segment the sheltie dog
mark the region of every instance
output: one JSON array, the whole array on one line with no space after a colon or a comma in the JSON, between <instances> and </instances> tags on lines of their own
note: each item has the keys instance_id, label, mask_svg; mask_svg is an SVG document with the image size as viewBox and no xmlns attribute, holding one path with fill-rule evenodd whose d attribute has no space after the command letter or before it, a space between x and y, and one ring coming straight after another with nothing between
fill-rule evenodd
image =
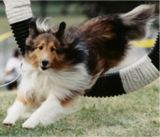
<instances>
[{"instance_id":1,"label":"sheltie dog","mask_svg":"<svg viewBox=\"0 0 160 137\"><path fill-rule=\"evenodd\" d=\"M61 22L58 26L49 27L45 21L37 20L32 20L29 25L29 35L26 41L26 52L22 66L22 79L17 93L17 97L13 105L8 110L7 116L3 122L4 125L12 126L18 119L26 115L28 118L22 125L23 128L35 128L38 124L46 125L51 124L61 117L74 111L75 110L78 98L84 94L87 89L91 88L98 78L103 75L106 71L115 66L124 58L128 47L127 47L129 40L141 38L145 35L147 24L154 13L154 5L140 5L128 13L103 16L99 16L88 20L76 27L71 27L66 30L66 22Z\"/></svg>"}]
</instances>

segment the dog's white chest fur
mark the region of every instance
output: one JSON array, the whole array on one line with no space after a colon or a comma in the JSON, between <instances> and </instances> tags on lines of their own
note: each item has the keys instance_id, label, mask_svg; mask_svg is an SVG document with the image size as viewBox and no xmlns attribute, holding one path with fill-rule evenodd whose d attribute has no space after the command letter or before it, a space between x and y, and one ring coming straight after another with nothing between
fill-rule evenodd
<instances>
[{"instance_id":1,"label":"dog's white chest fur","mask_svg":"<svg viewBox=\"0 0 160 137\"><path fill-rule=\"evenodd\" d=\"M89 76L85 66L84 64L79 64L70 69L64 70L56 71L52 69L49 69L45 71L34 69L31 65L24 61L23 63L22 70L22 79L19 88L19 92L23 93L24 94L31 92L34 92L36 95L45 97L49 95L49 94L53 94L57 97L60 98L64 98L65 96L69 96L73 93L70 91L82 91L88 87L91 77L92 76Z\"/></svg>"}]
</instances>

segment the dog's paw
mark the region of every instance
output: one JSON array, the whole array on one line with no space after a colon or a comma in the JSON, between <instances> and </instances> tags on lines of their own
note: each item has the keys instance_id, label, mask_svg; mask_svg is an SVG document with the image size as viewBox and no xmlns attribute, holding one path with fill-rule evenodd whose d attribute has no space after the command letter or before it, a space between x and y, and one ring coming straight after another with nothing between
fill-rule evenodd
<instances>
[{"instance_id":1,"label":"dog's paw","mask_svg":"<svg viewBox=\"0 0 160 137\"><path fill-rule=\"evenodd\" d=\"M5 120L4 118L3 124L4 126L9 127L13 126L15 123L16 122L11 119L7 118Z\"/></svg>"},{"instance_id":2,"label":"dog's paw","mask_svg":"<svg viewBox=\"0 0 160 137\"><path fill-rule=\"evenodd\" d=\"M6 127L12 127L14 125L11 123L4 123L2 124Z\"/></svg>"},{"instance_id":3,"label":"dog's paw","mask_svg":"<svg viewBox=\"0 0 160 137\"><path fill-rule=\"evenodd\" d=\"M23 128L28 129L33 129L34 128L38 125L38 121L29 119L23 123L22 126Z\"/></svg>"}]
</instances>

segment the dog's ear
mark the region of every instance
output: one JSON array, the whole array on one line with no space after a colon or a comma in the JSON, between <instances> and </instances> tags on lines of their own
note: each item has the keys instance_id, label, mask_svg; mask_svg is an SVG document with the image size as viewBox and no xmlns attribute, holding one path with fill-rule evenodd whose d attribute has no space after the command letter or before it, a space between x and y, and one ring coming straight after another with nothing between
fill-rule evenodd
<instances>
[{"instance_id":1,"label":"dog's ear","mask_svg":"<svg viewBox=\"0 0 160 137\"><path fill-rule=\"evenodd\" d=\"M26 40L26 50L29 49L31 49L33 45L33 41L35 37L39 35L38 28L37 30L36 20L38 19L34 18L29 22L29 35Z\"/></svg>"},{"instance_id":2,"label":"dog's ear","mask_svg":"<svg viewBox=\"0 0 160 137\"><path fill-rule=\"evenodd\" d=\"M146 33L147 28L146 28L148 23L149 23L152 18L154 14L155 9L155 5L141 5L137 7L131 11L127 13L123 14L120 15L121 18L124 25L127 26L128 30L128 34L127 34L129 39L136 39L144 37Z\"/></svg>"},{"instance_id":3,"label":"dog's ear","mask_svg":"<svg viewBox=\"0 0 160 137\"><path fill-rule=\"evenodd\" d=\"M30 21L29 26L29 34L32 38L36 37L39 33L37 28L36 21L38 19L34 18Z\"/></svg>"},{"instance_id":4,"label":"dog's ear","mask_svg":"<svg viewBox=\"0 0 160 137\"><path fill-rule=\"evenodd\" d=\"M58 38L62 38L64 34L66 26L66 23L65 22L61 22L59 25L58 31L56 33L56 37Z\"/></svg>"}]
</instances>

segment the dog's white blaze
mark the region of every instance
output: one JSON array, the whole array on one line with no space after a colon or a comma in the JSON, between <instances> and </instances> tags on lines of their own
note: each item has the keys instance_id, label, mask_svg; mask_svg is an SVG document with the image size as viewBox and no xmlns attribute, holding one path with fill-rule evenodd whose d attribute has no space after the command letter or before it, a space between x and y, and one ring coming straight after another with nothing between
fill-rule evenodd
<instances>
[{"instance_id":1,"label":"dog's white blaze","mask_svg":"<svg viewBox=\"0 0 160 137\"><path fill-rule=\"evenodd\" d=\"M41 56L41 60L48 60L49 58L47 53L43 53Z\"/></svg>"}]
</instances>

